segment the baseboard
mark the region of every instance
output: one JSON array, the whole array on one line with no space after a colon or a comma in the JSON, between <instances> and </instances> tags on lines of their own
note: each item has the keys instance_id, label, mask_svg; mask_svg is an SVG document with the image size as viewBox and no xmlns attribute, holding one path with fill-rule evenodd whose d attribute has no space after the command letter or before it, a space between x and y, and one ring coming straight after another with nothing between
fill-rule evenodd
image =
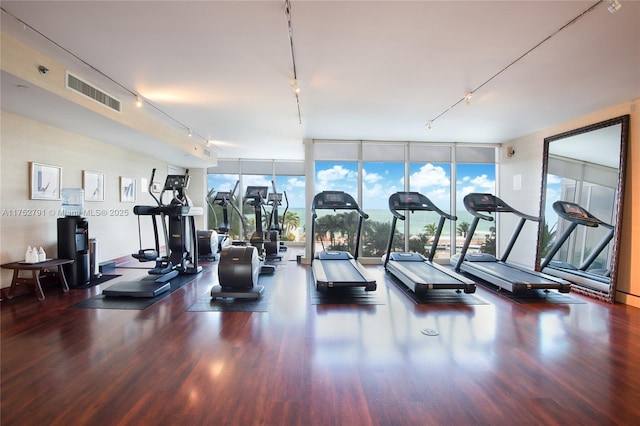
<instances>
[{"instance_id":1,"label":"baseboard","mask_svg":"<svg viewBox=\"0 0 640 426\"><path fill-rule=\"evenodd\" d=\"M616 293L615 301L618 303L626 304L632 306L639 308L640 308L640 296L635 295L618 291Z\"/></svg>"},{"instance_id":2,"label":"baseboard","mask_svg":"<svg viewBox=\"0 0 640 426\"><path fill-rule=\"evenodd\" d=\"M112 270L115 269L117 264L116 261L108 261L104 262L101 262L99 265L99 271L102 273L108 270Z\"/></svg>"}]
</instances>

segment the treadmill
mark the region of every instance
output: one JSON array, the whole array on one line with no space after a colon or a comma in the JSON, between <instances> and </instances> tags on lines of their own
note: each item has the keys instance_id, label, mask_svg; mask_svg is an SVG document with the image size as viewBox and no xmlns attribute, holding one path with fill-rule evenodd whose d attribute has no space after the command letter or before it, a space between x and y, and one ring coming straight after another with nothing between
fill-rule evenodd
<instances>
[{"instance_id":1,"label":"treadmill","mask_svg":"<svg viewBox=\"0 0 640 426\"><path fill-rule=\"evenodd\" d=\"M457 220L456 216L445 213L436 206L425 196L417 192L396 192L389 197L389 208L393 216L384 264L384 268L417 295L425 295L429 290L438 289L454 289L458 293L462 290L466 293L474 293L476 289L475 283L451 270L433 262L440 236L446 219L453 221ZM440 218L428 258L419 253L411 252L391 252L393 240L398 219L405 221L405 216L400 211L410 212L421 211L432 211L439 214Z\"/></svg>"},{"instance_id":2,"label":"treadmill","mask_svg":"<svg viewBox=\"0 0 640 426\"><path fill-rule=\"evenodd\" d=\"M329 288L348 287L364 287L365 291L375 291L377 287L376 281L370 278L366 270L357 260L363 222L368 216L358 205L352 196L342 191L324 191L315 195L312 204L312 227L311 232L313 239L315 235L315 224L317 216L317 210L323 209L332 210L355 210L359 215L356 238L356 246L353 255L345 251L324 251L314 254L314 240L311 244L312 271L317 291L326 292Z\"/></svg>"},{"instance_id":3,"label":"treadmill","mask_svg":"<svg viewBox=\"0 0 640 426\"><path fill-rule=\"evenodd\" d=\"M539 222L539 217L527 215L511 207L495 195L483 193L470 193L465 196L463 201L466 208L474 217L461 252L451 258L451 263L457 272L461 271L515 294L522 294L529 290L541 289L546 290L554 289L562 293L570 293L571 283L563 279L507 263L507 259L523 227L527 220ZM500 260L487 253L467 253L472 239L480 219L494 221L493 217L484 213L512 213L519 217L520 219Z\"/></svg>"},{"instance_id":4,"label":"treadmill","mask_svg":"<svg viewBox=\"0 0 640 426\"><path fill-rule=\"evenodd\" d=\"M614 232L614 226L604 222L594 216L578 204L565 201L557 201L553 203L553 208L559 216L569 222L568 226L554 244L545 258L541 262L540 269L544 273L565 279L598 291L609 292L611 281L609 270L604 269L588 269L613 238ZM569 263L553 259L579 224L592 228L602 227L609 230L585 260L577 267Z\"/></svg>"}]
</instances>

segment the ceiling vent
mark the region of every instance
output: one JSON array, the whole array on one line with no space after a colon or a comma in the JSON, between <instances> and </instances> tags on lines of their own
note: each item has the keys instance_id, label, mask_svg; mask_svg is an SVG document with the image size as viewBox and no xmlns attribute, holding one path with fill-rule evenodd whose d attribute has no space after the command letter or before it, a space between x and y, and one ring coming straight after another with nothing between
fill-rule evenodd
<instances>
[{"instance_id":1,"label":"ceiling vent","mask_svg":"<svg viewBox=\"0 0 640 426\"><path fill-rule=\"evenodd\" d=\"M121 112L121 102L101 90L82 80L67 71L67 76L66 83L68 88L98 102L114 111Z\"/></svg>"}]
</instances>

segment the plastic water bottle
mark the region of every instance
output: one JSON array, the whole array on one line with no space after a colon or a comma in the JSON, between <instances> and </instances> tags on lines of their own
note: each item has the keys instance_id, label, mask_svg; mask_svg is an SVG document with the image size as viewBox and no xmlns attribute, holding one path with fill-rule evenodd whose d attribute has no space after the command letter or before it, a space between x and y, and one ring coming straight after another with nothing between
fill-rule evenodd
<instances>
[{"instance_id":1,"label":"plastic water bottle","mask_svg":"<svg viewBox=\"0 0 640 426\"><path fill-rule=\"evenodd\" d=\"M25 252L25 262L28 263L32 263L32 250L31 246L28 246L27 250Z\"/></svg>"},{"instance_id":2,"label":"plastic water bottle","mask_svg":"<svg viewBox=\"0 0 640 426\"><path fill-rule=\"evenodd\" d=\"M38 262L44 262L46 259L46 254L42 246L41 245L38 251Z\"/></svg>"}]
</instances>

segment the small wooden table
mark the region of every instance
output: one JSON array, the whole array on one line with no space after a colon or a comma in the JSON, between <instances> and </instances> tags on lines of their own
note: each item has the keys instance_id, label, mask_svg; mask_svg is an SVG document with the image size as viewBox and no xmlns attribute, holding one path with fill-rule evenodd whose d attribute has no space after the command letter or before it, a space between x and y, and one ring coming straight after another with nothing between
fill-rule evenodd
<instances>
[{"instance_id":1,"label":"small wooden table","mask_svg":"<svg viewBox=\"0 0 640 426\"><path fill-rule=\"evenodd\" d=\"M59 281L62 286L63 292L69 292L69 287L64 274L62 266L74 262L70 259L51 259L35 263L17 262L13 262L1 265L0 266L5 269L10 269L14 270L13 277L10 288L7 294L7 298L11 299L14 295L15 288L17 284L24 284L33 285L38 299L41 301L45 299L44 293L39 278L40 272L45 269L51 269L56 268ZM20 271L31 271L31 277L19 277Z\"/></svg>"}]
</instances>

